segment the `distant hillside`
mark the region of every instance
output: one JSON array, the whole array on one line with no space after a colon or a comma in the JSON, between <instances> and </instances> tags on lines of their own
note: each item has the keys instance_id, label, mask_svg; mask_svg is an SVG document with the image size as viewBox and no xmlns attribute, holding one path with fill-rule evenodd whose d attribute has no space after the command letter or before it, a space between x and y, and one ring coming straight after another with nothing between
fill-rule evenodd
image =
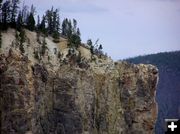
<instances>
[{"instance_id":1,"label":"distant hillside","mask_svg":"<svg viewBox=\"0 0 180 134\"><path fill-rule=\"evenodd\" d=\"M159 110L158 111L158 117L156 125L156 134L160 134L163 133L164 127L164 119L167 118L180 118L180 51L177 51L173 52L166 52L162 53L154 54L143 56L139 56L134 58L130 58L125 60L126 61L137 64L141 63L148 64L152 64L158 67L159 71L159 81L158 86L156 99L158 103Z\"/></svg>"}]
</instances>

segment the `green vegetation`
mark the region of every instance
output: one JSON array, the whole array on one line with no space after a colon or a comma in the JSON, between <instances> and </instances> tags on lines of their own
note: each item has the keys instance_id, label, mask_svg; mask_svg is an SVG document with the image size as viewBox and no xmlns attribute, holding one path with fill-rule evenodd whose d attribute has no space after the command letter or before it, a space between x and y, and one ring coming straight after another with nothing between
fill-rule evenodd
<instances>
[{"instance_id":1,"label":"green vegetation","mask_svg":"<svg viewBox=\"0 0 180 134\"><path fill-rule=\"evenodd\" d=\"M25 52L23 43L25 42L25 37L26 39L25 32L22 28L20 31L19 37L20 41L20 43L19 48L22 54Z\"/></svg>"},{"instance_id":2,"label":"green vegetation","mask_svg":"<svg viewBox=\"0 0 180 134\"><path fill-rule=\"evenodd\" d=\"M44 36L42 45L41 50L41 55L44 56L47 48L47 44Z\"/></svg>"},{"instance_id":3,"label":"green vegetation","mask_svg":"<svg viewBox=\"0 0 180 134\"><path fill-rule=\"evenodd\" d=\"M14 28L16 31L16 39L15 46L19 48L22 54L25 52L24 47L24 43L26 38L25 33L25 29L27 29L31 31L35 31L37 34L37 42L42 45L42 50L39 50L40 55L44 55L47 48L45 40L41 41L41 36L45 37L49 36L53 37L53 42L57 43L60 42L60 36L61 36L66 39L67 39L69 48L75 50L81 45L85 45L83 46L87 47L87 45L81 44L81 34L80 30L77 25L77 21L75 19L69 20L71 19L66 18L62 21L62 25L59 24L61 24L60 19L60 14L58 9L54 9L54 7L45 11L44 16L43 14L41 18L38 14L36 14L36 8L32 5L30 9L30 11L28 6L27 6L23 4L22 8L20 5L21 1L19 0L0 0L0 31L6 30L10 27ZM99 46L98 41L98 40L93 44L91 40L90 39L87 43L89 47L92 54L93 55L98 55L100 58L103 54L104 55L102 50L103 48L101 44ZM35 16L36 15L37 15L37 24L36 21ZM0 47L1 45L1 39L0 41Z\"/></svg>"},{"instance_id":4,"label":"green vegetation","mask_svg":"<svg viewBox=\"0 0 180 134\"><path fill-rule=\"evenodd\" d=\"M63 20L62 25L62 36L68 39L68 45L73 48L74 46L74 48L78 48L81 43L80 32L79 28L77 28L77 22L74 18L73 21L73 25L70 19L69 21L67 18Z\"/></svg>"},{"instance_id":5,"label":"green vegetation","mask_svg":"<svg viewBox=\"0 0 180 134\"><path fill-rule=\"evenodd\" d=\"M174 52L167 52L155 54L147 55L143 56L139 56L134 58L132 58L127 59L125 60L136 64L143 63L156 65L159 69L160 68L164 67L174 69L180 71L180 51L176 51Z\"/></svg>"},{"instance_id":6,"label":"green vegetation","mask_svg":"<svg viewBox=\"0 0 180 134\"><path fill-rule=\"evenodd\" d=\"M35 14L35 8L32 4L30 11L28 10L28 6L24 5L23 6L21 10L20 7L20 0L7 0L3 2L4 1L0 0L0 13L1 11L0 18L1 18L0 23L0 29L3 30L7 30L9 26L10 27L15 28L19 31L23 28L26 28L30 30L30 31L34 31L35 30L40 32L47 36L48 35L50 35L55 38L53 39L57 42L60 36L60 20L58 8L54 10L53 7L49 10L46 11L45 16L44 14L40 23L40 17L38 17L38 23L39 24L35 25L36 23L34 18Z\"/></svg>"},{"instance_id":7,"label":"green vegetation","mask_svg":"<svg viewBox=\"0 0 180 134\"><path fill-rule=\"evenodd\" d=\"M35 29L35 22L34 15L36 11L35 12L35 8L32 4L30 13L27 17L27 29L31 30L29 31L34 31Z\"/></svg>"},{"instance_id":8,"label":"green vegetation","mask_svg":"<svg viewBox=\"0 0 180 134\"><path fill-rule=\"evenodd\" d=\"M87 41L87 45L91 48L90 49L91 54L94 54L94 48L93 43L91 39L88 39Z\"/></svg>"},{"instance_id":9,"label":"green vegetation","mask_svg":"<svg viewBox=\"0 0 180 134\"><path fill-rule=\"evenodd\" d=\"M32 13L30 13L30 15L28 17L27 24L27 28L31 31L33 31L35 28L35 22L34 17Z\"/></svg>"},{"instance_id":10,"label":"green vegetation","mask_svg":"<svg viewBox=\"0 0 180 134\"><path fill-rule=\"evenodd\" d=\"M105 55L103 52L103 48L102 44L97 43L99 42L99 40L98 38L94 44L93 43L91 39L88 39L87 42L88 47L89 46L91 54L94 55L94 54L100 57L101 58L102 56L106 56Z\"/></svg>"}]
</instances>

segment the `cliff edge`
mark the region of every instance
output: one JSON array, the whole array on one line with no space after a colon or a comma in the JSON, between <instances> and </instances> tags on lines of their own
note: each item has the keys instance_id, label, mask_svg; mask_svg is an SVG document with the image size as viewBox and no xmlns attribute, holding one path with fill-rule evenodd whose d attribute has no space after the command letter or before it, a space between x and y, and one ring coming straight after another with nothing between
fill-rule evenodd
<instances>
[{"instance_id":1,"label":"cliff edge","mask_svg":"<svg viewBox=\"0 0 180 134\"><path fill-rule=\"evenodd\" d=\"M39 45L35 40L36 35L32 32L26 31L27 38L30 39L25 44L25 54L22 55L12 43L15 40L13 30L9 30L7 33L3 33L3 44L1 49L0 60L0 113L1 123L0 128L2 134L121 134L149 134L154 133L154 127L157 115L157 111L155 99L155 94L158 77L158 72L157 68L151 65L146 65L142 64L136 65L125 62L114 62L108 58L100 59L95 56L96 60L91 61L88 59L90 54L87 48L81 47L76 53L81 52L81 56L85 53L82 61L77 63L77 56L62 56L59 60L54 52L54 48L58 49L65 55L67 51L65 44L56 44L51 41L51 39L47 39L48 51L47 57L51 57L46 59L46 55L39 61L33 58L33 50ZM7 40L7 38L12 37Z\"/></svg>"}]
</instances>

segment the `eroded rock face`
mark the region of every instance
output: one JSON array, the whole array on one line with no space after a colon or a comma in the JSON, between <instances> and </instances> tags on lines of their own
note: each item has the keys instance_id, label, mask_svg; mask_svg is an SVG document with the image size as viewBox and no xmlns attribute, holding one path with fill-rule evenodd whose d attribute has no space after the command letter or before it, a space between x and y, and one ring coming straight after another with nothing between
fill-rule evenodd
<instances>
[{"instance_id":1,"label":"eroded rock face","mask_svg":"<svg viewBox=\"0 0 180 134\"><path fill-rule=\"evenodd\" d=\"M0 105L1 131L2 134L133 134L150 134L154 132L154 126L156 119L156 110L155 95L158 73L156 67L149 65L135 65L122 62L116 64L110 69L102 71L104 68L90 68L86 70L68 66L70 65L63 65L57 70L53 71L45 65L33 64L29 61L12 54L8 59L4 56L1 56L0 67L0 97L1 101Z\"/></svg>"}]
</instances>

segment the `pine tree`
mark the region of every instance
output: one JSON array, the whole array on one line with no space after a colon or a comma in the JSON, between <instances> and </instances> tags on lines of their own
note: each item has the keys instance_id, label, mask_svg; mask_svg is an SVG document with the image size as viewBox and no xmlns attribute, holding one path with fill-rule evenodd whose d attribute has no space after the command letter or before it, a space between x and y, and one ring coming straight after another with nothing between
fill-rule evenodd
<instances>
[{"instance_id":1,"label":"pine tree","mask_svg":"<svg viewBox=\"0 0 180 134\"><path fill-rule=\"evenodd\" d=\"M80 32L79 27L77 30L77 22L74 18L73 21L73 26L70 19L69 21L67 18L63 20L62 27L62 35L66 37L67 37L68 41L68 45L71 47L73 47L78 48L81 43Z\"/></svg>"},{"instance_id":2,"label":"pine tree","mask_svg":"<svg viewBox=\"0 0 180 134\"><path fill-rule=\"evenodd\" d=\"M47 26L48 34L52 34L53 32L53 8L52 6L51 10L47 10L46 13Z\"/></svg>"},{"instance_id":3,"label":"pine tree","mask_svg":"<svg viewBox=\"0 0 180 134\"><path fill-rule=\"evenodd\" d=\"M30 31L34 31L35 29L35 21L34 17L36 10L35 12L35 8L32 4L31 6L31 10L29 14L27 15L27 19L26 24L27 22L27 27Z\"/></svg>"},{"instance_id":4,"label":"pine tree","mask_svg":"<svg viewBox=\"0 0 180 134\"><path fill-rule=\"evenodd\" d=\"M23 23L21 11L20 11L17 18L16 27L18 31L20 31L23 25Z\"/></svg>"},{"instance_id":5,"label":"pine tree","mask_svg":"<svg viewBox=\"0 0 180 134\"><path fill-rule=\"evenodd\" d=\"M43 15L41 23L39 27L39 29L45 36L47 34L46 25L46 19L44 15Z\"/></svg>"},{"instance_id":6,"label":"pine tree","mask_svg":"<svg viewBox=\"0 0 180 134\"><path fill-rule=\"evenodd\" d=\"M19 48L22 54L25 52L23 43L25 42L25 33L24 29L21 29L20 32L19 36L20 38L20 44Z\"/></svg>"},{"instance_id":7,"label":"pine tree","mask_svg":"<svg viewBox=\"0 0 180 134\"><path fill-rule=\"evenodd\" d=\"M101 44L100 43L98 50L101 52L103 48Z\"/></svg>"},{"instance_id":8,"label":"pine tree","mask_svg":"<svg viewBox=\"0 0 180 134\"><path fill-rule=\"evenodd\" d=\"M67 36L67 22L68 24L67 18L63 20L62 25L62 36Z\"/></svg>"},{"instance_id":9,"label":"pine tree","mask_svg":"<svg viewBox=\"0 0 180 134\"><path fill-rule=\"evenodd\" d=\"M93 44L91 39L88 39L87 42L88 45L91 46L93 45L91 44Z\"/></svg>"},{"instance_id":10,"label":"pine tree","mask_svg":"<svg viewBox=\"0 0 180 134\"><path fill-rule=\"evenodd\" d=\"M21 13L22 19L22 23L24 26L27 22L27 19L29 15L28 6L24 5L23 6Z\"/></svg>"},{"instance_id":11,"label":"pine tree","mask_svg":"<svg viewBox=\"0 0 180 134\"><path fill-rule=\"evenodd\" d=\"M103 54L102 48L103 49L102 45L100 44L98 48L98 52L100 57L101 58Z\"/></svg>"},{"instance_id":12,"label":"pine tree","mask_svg":"<svg viewBox=\"0 0 180 134\"><path fill-rule=\"evenodd\" d=\"M31 5L31 7L30 14L31 12L34 17L36 12L36 7L35 9L34 5Z\"/></svg>"},{"instance_id":13,"label":"pine tree","mask_svg":"<svg viewBox=\"0 0 180 134\"><path fill-rule=\"evenodd\" d=\"M91 39L88 39L87 41L87 45L91 48L90 49L91 54L94 54L94 48L93 43Z\"/></svg>"},{"instance_id":14,"label":"pine tree","mask_svg":"<svg viewBox=\"0 0 180 134\"><path fill-rule=\"evenodd\" d=\"M18 4L21 2L18 0L12 0L11 7L10 11L11 9L11 25L14 29L16 25L16 17L18 13L18 8L19 8Z\"/></svg>"},{"instance_id":15,"label":"pine tree","mask_svg":"<svg viewBox=\"0 0 180 134\"><path fill-rule=\"evenodd\" d=\"M75 33L79 36L81 36L80 30L81 29L77 28L77 33Z\"/></svg>"},{"instance_id":16,"label":"pine tree","mask_svg":"<svg viewBox=\"0 0 180 134\"><path fill-rule=\"evenodd\" d=\"M47 44L45 38L45 37L44 35L42 46L41 51L41 55L44 56L47 48Z\"/></svg>"},{"instance_id":17,"label":"pine tree","mask_svg":"<svg viewBox=\"0 0 180 134\"><path fill-rule=\"evenodd\" d=\"M67 24L67 30L66 28L67 32L67 36L68 40L70 40L72 33L72 24L70 19Z\"/></svg>"},{"instance_id":18,"label":"pine tree","mask_svg":"<svg viewBox=\"0 0 180 134\"><path fill-rule=\"evenodd\" d=\"M68 44L71 48L72 47L78 48L81 43L81 38L76 34L72 34L70 38L69 40L68 38Z\"/></svg>"},{"instance_id":19,"label":"pine tree","mask_svg":"<svg viewBox=\"0 0 180 134\"><path fill-rule=\"evenodd\" d=\"M60 37L60 36L59 32L55 31L53 34L53 39L54 37L53 42L58 43L59 43Z\"/></svg>"},{"instance_id":20,"label":"pine tree","mask_svg":"<svg viewBox=\"0 0 180 134\"><path fill-rule=\"evenodd\" d=\"M33 14L34 13L30 13L29 17L28 15L27 23L27 27L30 31L34 31L35 27L35 20Z\"/></svg>"},{"instance_id":21,"label":"pine tree","mask_svg":"<svg viewBox=\"0 0 180 134\"><path fill-rule=\"evenodd\" d=\"M73 31L72 29L73 33L76 33L77 26L77 22L74 18L73 21Z\"/></svg>"},{"instance_id":22,"label":"pine tree","mask_svg":"<svg viewBox=\"0 0 180 134\"><path fill-rule=\"evenodd\" d=\"M11 7L10 2L9 0L7 1L5 1L2 6L2 10L1 8L2 12L2 21L3 27L2 25L3 30L6 30L8 27L8 25L10 21L10 5Z\"/></svg>"},{"instance_id":23,"label":"pine tree","mask_svg":"<svg viewBox=\"0 0 180 134\"><path fill-rule=\"evenodd\" d=\"M60 36L60 31L59 33L60 29L60 22L59 13L57 12L60 12L56 9L53 13L53 35L52 35L54 39L53 41L57 43L59 42Z\"/></svg>"}]
</instances>

